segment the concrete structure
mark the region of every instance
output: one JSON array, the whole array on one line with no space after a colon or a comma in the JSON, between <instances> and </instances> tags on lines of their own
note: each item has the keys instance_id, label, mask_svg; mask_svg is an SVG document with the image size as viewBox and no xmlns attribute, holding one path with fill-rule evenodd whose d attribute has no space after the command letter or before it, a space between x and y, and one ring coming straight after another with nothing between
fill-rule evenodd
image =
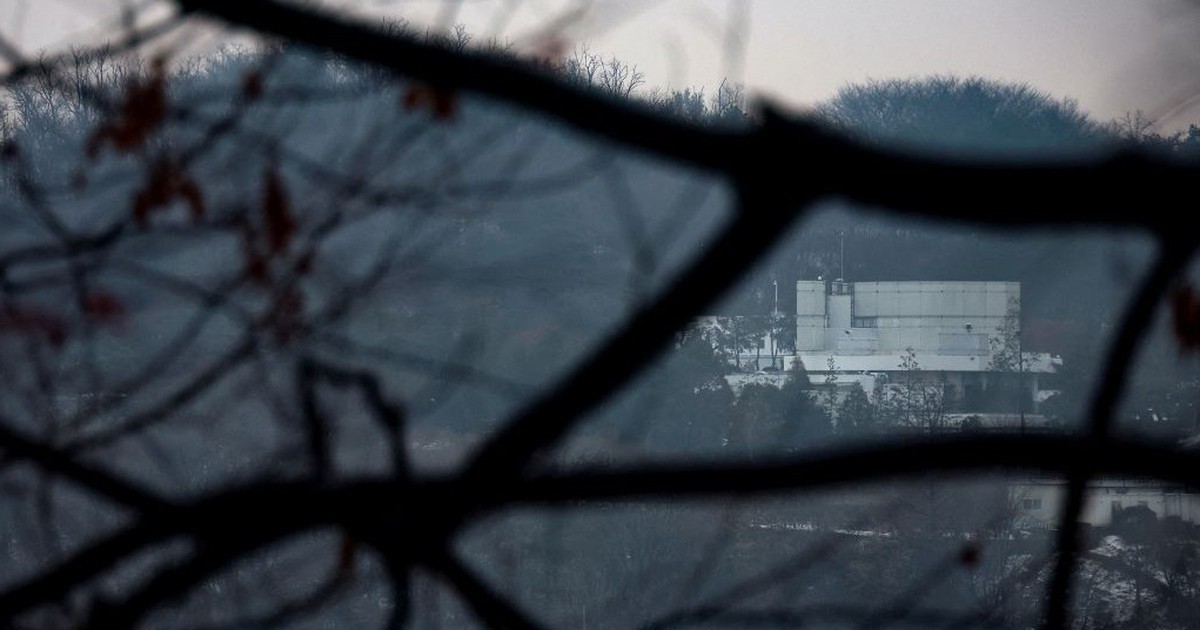
<instances>
[{"instance_id":1,"label":"concrete structure","mask_svg":"<svg viewBox=\"0 0 1200 630\"><path fill-rule=\"evenodd\" d=\"M1044 422L1036 406L1049 395L1042 387L1042 376L1056 371L1062 360L1047 354L1019 351L1020 283L1012 282L885 282L797 281L797 317L796 352L784 365L800 360L813 383L830 384L844 391L859 385L873 401L900 386L928 385L946 393L945 420L952 426L972 417L983 426L1036 425ZM1001 370L994 349L1008 345L1008 365ZM996 398L1002 384L1007 388L1003 401ZM1012 388L1019 388L1026 393L1018 395Z\"/></svg>"},{"instance_id":2,"label":"concrete structure","mask_svg":"<svg viewBox=\"0 0 1200 630\"><path fill-rule=\"evenodd\" d=\"M1086 504L1080 517L1081 521L1096 526L1112 525L1114 515L1120 510L1140 506L1148 508L1160 519L1175 517L1187 523L1200 523L1200 494L1182 486L1166 485L1156 480L1101 478L1093 482L1089 487ZM1009 482L1010 495L1016 515L1016 527L1028 529L1057 528L1063 498L1066 491L1066 483L1059 479L1029 479Z\"/></svg>"},{"instance_id":3,"label":"concrete structure","mask_svg":"<svg viewBox=\"0 0 1200 630\"><path fill-rule=\"evenodd\" d=\"M796 282L795 351L783 355L769 334L734 354L731 339L738 337L737 330L753 330L753 317L700 318L697 324L724 354L745 372L767 370L763 377L783 383L786 372L800 362L814 385L830 387L835 396L820 396L826 404L836 403L859 386L874 404L906 394L912 400L915 388L937 390L936 396L922 395L926 401L937 399L937 426L949 428L968 422L984 428L1035 427L1045 423L1037 408L1053 391L1043 388L1044 377L1057 371L1062 359L1048 354L1024 352L1020 349L1020 284L1016 282L853 282L816 280Z\"/></svg>"},{"instance_id":4,"label":"concrete structure","mask_svg":"<svg viewBox=\"0 0 1200 630\"><path fill-rule=\"evenodd\" d=\"M899 355L911 349L919 355L962 356L979 356L988 354L990 338L998 336L1007 316L1020 314L1020 284L1015 282L848 282L799 281L797 285L797 322L796 351L801 354L870 355Z\"/></svg>"}]
</instances>

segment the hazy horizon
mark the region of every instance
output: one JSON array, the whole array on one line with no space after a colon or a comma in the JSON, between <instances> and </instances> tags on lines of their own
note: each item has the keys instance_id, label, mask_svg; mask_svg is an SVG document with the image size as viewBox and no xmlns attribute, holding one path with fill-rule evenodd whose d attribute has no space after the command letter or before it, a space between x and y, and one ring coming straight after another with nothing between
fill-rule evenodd
<instances>
[{"instance_id":1,"label":"hazy horizon","mask_svg":"<svg viewBox=\"0 0 1200 630\"><path fill-rule=\"evenodd\" d=\"M406 19L419 26L438 28L447 23L462 23L478 38L496 37L527 51L551 29L568 44L619 57L646 73L646 89L701 87L710 95L725 76L745 83L750 92L803 108L832 97L841 86L871 80L939 74L978 75L1003 81L1026 83L1059 98L1072 98L1097 120L1109 120L1140 109L1161 122L1162 130L1182 129L1200 116L1194 97L1200 90L1200 59L1190 42L1200 25L1194 5L1184 0L1128 3L1112 0L1042 3L1032 0L986 3L980 1L919 0L902 4L876 0L847 4L831 0L805 2L685 0L584 2L488 0L446 3L412 1L371 3L365 10L371 15ZM82 32L112 33L118 4L55 1L37 4L14 2L3 13L3 37L26 51L60 49L63 42L80 43ZM190 46L215 46L220 40L210 36ZM325 2L332 5L362 9L357 3Z\"/></svg>"}]
</instances>

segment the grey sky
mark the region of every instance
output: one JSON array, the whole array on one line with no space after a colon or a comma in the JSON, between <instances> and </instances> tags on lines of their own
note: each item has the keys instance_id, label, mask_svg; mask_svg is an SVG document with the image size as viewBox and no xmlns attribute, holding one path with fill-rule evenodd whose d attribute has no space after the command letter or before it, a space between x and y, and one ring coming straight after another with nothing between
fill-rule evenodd
<instances>
[{"instance_id":1,"label":"grey sky","mask_svg":"<svg viewBox=\"0 0 1200 630\"><path fill-rule=\"evenodd\" d=\"M705 86L710 93L723 75L738 75L754 91L803 106L829 97L843 84L871 79L940 73L977 74L999 79L1026 82L1055 95L1075 98L1097 118L1108 119L1138 108L1164 118L1164 127L1177 128L1200 118L1200 107L1178 107L1200 89L1200 25L1195 8L1184 0L761 0L600 0L590 3L559 0L463 0L451 19L436 0L402 0L387 2L332 2L372 13L404 16L421 25L448 19L466 24L472 32L527 43L548 23L567 15L565 33L571 43L585 43L598 52L615 54L646 71L648 86ZM8 0L0 15L7 36L31 47L60 44L85 31L104 32L97 25L115 3L75 0L40 0L24 3ZM743 50L728 46L742 31L748 35ZM571 8L591 4L585 13L573 13ZM729 50L745 52L741 65ZM737 29L739 15L746 20L746 30Z\"/></svg>"}]
</instances>

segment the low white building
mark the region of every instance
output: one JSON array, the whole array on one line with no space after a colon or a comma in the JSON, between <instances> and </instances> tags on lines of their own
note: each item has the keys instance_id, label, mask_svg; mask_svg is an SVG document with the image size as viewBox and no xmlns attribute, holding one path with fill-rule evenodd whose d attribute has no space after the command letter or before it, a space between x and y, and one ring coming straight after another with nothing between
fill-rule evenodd
<instances>
[{"instance_id":1,"label":"low white building","mask_svg":"<svg viewBox=\"0 0 1200 630\"><path fill-rule=\"evenodd\" d=\"M799 281L797 285L797 320L796 351L801 354L870 355L899 355L911 349L920 355L961 356L987 355L990 339L999 336L1008 318L1020 315L1020 284L1016 282L888 282Z\"/></svg>"},{"instance_id":2,"label":"low white building","mask_svg":"<svg viewBox=\"0 0 1200 630\"><path fill-rule=\"evenodd\" d=\"M1156 480L1109 478L1100 478L1090 484L1080 520L1093 526L1107 526L1113 524L1113 517L1123 509L1138 507L1147 508L1160 519L1176 517L1187 523L1200 523L1200 494L1179 485L1168 485ZM1056 528L1059 524L1060 512L1067 485L1062 479L1029 479L1009 482L1011 502L1016 516L1016 526L1028 529Z\"/></svg>"},{"instance_id":3,"label":"low white building","mask_svg":"<svg viewBox=\"0 0 1200 630\"><path fill-rule=\"evenodd\" d=\"M781 385L799 361L811 384L834 395L818 397L827 404L834 404L859 388L876 404L921 387L938 391L938 426L953 427L969 421L980 427L1035 427L1045 422L1037 407L1053 393L1044 378L1061 368L1061 358L1049 354L1022 351L1020 335L1020 286L1019 282L954 281L854 282L817 280L796 282L795 340L785 353L762 325L769 321L788 326L780 317L704 317L697 321L699 327L743 374L731 376L735 391L748 372L766 370L761 377ZM740 341L747 332L756 335L759 343ZM743 346L734 354L733 345Z\"/></svg>"},{"instance_id":4,"label":"low white building","mask_svg":"<svg viewBox=\"0 0 1200 630\"><path fill-rule=\"evenodd\" d=\"M814 385L826 384L845 391L859 385L872 401L901 386L928 385L946 392L946 414L952 424L973 417L984 426L1043 422L1036 409L1049 393L1043 386L1043 376L1056 372L1061 365L1060 357L1020 350L1020 284L1016 282L888 282L801 281L797 282L796 353L785 360L785 368L800 360Z\"/></svg>"}]
</instances>

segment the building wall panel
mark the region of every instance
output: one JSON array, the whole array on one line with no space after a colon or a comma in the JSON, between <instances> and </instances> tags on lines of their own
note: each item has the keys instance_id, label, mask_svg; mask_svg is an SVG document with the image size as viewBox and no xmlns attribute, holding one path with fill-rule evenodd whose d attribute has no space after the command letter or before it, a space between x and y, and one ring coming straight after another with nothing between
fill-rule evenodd
<instances>
[{"instance_id":1,"label":"building wall panel","mask_svg":"<svg viewBox=\"0 0 1200 630\"><path fill-rule=\"evenodd\" d=\"M798 281L797 286L797 315L825 315L825 283L818 281Z\"/></svg>"}]
</instances>

